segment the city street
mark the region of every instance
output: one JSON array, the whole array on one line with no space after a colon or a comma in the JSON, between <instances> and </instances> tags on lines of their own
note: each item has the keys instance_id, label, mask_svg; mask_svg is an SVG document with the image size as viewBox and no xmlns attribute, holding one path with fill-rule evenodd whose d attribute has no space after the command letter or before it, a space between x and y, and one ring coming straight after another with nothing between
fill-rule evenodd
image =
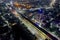
<instances>
[{"instance_id":1,"label":"city street","mask_svg":"<svg viewBox=\"0 0 60 40\"><path fill-rule=\"evenodd\" d=\"M27 20L20 15L20 14L15 11L16 12L13 12L14 15L21 21L22 21L23 24L26 25L26 26L31 33L37 36L38 40L44 40L46 39L50 40L50 38L43 32L36 27Z\"/></svg>"}]
</instances>

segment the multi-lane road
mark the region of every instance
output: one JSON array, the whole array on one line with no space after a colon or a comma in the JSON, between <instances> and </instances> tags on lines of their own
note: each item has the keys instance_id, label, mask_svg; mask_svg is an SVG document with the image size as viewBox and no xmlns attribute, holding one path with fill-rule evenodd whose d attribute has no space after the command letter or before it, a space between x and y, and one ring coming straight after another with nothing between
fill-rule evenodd
<instances>
[{"instance_id":1,"label":"multi-lane road","mask_svg":"<svg viewBox=\"0 0 60 40\"><path fill-rule=\"evenodd\" d=\"M28 31L29 29L31 33L35 35L36 35L37 39L38 40L45 40L46 39L51 40L47 35L36 27L27 20L24 18L18 13L16 13L18 12L14 10L14 11L11 12L16 16L14 17L17 17L21 22L22 20L22 22L28 29Z\"/></svg>"}]
</instances>

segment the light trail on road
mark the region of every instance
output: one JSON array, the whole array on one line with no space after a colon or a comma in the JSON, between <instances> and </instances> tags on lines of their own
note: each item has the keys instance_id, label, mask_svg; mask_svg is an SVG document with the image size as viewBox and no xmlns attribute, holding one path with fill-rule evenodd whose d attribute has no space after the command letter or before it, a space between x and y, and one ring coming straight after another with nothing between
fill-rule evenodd
<instances>
[{"instance_id":1,"label":"light trail on road","mask_svg":"<svg viewBox=\"0 0 60 40\"><path fill-rule=\"evenodd\" d=\"M36 37L40 40L40 39L45 40L46 39L50 40L50 38L44 33L32 24L27 20L22 17L21 19L21 15L15 11L12 11L12 12L15 16L16 17L21 21L22 21L23 24L26 25L26 26L31 33L35 35L36 35Z\"/></svg>"}]
</instances>

